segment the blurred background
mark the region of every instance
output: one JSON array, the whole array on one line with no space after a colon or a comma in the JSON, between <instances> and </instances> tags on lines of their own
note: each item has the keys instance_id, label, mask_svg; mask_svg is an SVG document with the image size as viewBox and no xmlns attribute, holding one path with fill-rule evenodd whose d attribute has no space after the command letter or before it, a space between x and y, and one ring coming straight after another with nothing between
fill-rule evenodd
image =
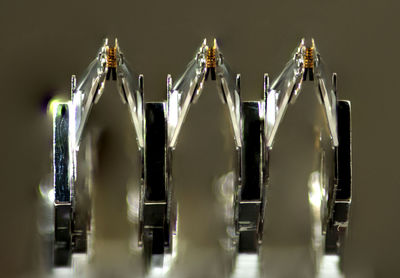
<instances>
[{"instance_id":1,"label":"blurred background","mask_svg":"<svg viewBox=\"0 0 400 278\"><path fill-rule=\"evenodd\" d=\"M399 96L397 87L400 39L396 31L400 23L398 15L400 3L396 1L208 1L52 1L38 0L34 1L2 1L0 21L2 64L0 75L1 109L1 131L0 192L1 238L0 267L1 277L32 277L39 272L39 246L37 232L38 204L38 186L51 172L52 121L46 113L46 103L52 95L68 99L71 74L81 74L93 58L106 36L112 41L116 36L132 68L145 76L145 101L166 100L166 77L169 72L175 80L181 74L204 38L216 38L233 71L242 74L242 96L246 101L262 97L263 75L266 71L272 79L277 77L302 37L313 37L328 67L338 73L338 98L352 101L353 131L353 197L348 238L344 251L343 264L346 277L397 277L399 272L400 225L398 219L400 189L398 111ZM227 114L212 83L207 83L201 99L191 110L180 135L174 163L176 195L179 205L182 255L177 266L182 277L221 277L225 264L219 241L225 230L219 214L221 208L214 186L217 180L231 170L233 142ZM102 130L104 135L99 153L99 170L95 176L96 257L112 264L122 263L132 229L127 220L126 189L137 177L137 155L134 131L125 108L120 101L115 84L110 83L89 119L90 130ZM271 277L310 277L312 270L308 247L310 232L305 204L307 195L305 185L299 183L299 188L271 186L269 219L265 229L264 267ZM302 105L287 123L296 137L302 122L296 115L308 115L308 107ZM276 165L285 165L284 160L302 156L300 144L295 155L288 150ZM289 169L286 174L296 184L298 176Z\"/></svg>"}]
</instances>

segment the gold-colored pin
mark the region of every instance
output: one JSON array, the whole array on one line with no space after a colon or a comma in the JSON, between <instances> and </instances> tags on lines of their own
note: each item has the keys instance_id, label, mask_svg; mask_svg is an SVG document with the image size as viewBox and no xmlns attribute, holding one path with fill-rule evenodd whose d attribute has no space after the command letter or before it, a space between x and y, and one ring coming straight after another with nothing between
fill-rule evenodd
<instances>
[{"instance_id":1,"label":"gold-colored pin","mask_svg":"<svg viewBox=\"0 0 400 278\"><path fill-rule=\"evenodd\" d=\"M304 67L307 69L313 69L314 67L314 47L308 47L310 48L306 48L306 50L304 60Z\"/></svg>"},{"instance_id":2,"label":"gold-colored pin","mask_svg":"<svg viewBox=\"0 0 400 278\"><path fill-rule=\"evenodd\" d=\"M116 68L117 66L117 62L116 47L107 47L107 67L110 68Z\"/></svg>"},{"instance_id":3,"label":"gold-colored pin","mask_svg":"<svg viewBox=\"0 0 400 278\"><path fill-rule=\"evenodd\" d=\"M207 56L206 67L209 68L216 68L216 63L217 65L216 58L216 43L214 40L214 44L212 48L210 46L207 51Z\"/></svg>"}]
</instances>

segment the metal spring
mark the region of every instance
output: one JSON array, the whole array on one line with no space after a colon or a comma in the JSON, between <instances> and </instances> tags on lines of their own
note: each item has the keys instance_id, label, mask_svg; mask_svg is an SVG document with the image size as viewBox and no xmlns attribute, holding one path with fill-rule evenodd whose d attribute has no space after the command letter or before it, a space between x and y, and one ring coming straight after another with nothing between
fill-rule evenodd
<instances>
[{"instance_id":1,"label":"metal spring","mask_svg":"<svg viewBox=\"0 0 400 278\"><path fill-rule=\"evenodd\" d=\"M207 54L207 60L206 64L207 68L216 68L216 48L214 47L210 48L209 47Z\"/></svg>"},{"instance_id":2,"label":"metal spring","mask_svg":"<svg viewBox=\"0 0 400 278\"><path fill-rule=\"evenodd\" d=\"M312 47L308 48L306 48L306 51L304 59L304 64L305 68L313 68L314 66L314 58L313 56L314 52L314 48Z\"/></svg>"},{"instance_id":3,"label":"metal spring","mask_svg":"<svg viewBox=\"0 0 400 278\"><path fill-rule=\"evenodd\" d=\"M116 68L117 66L117 62L116 51L115 47L109 47L107 50L107 67L110 68Z\"/></svg>"}]
</instances>

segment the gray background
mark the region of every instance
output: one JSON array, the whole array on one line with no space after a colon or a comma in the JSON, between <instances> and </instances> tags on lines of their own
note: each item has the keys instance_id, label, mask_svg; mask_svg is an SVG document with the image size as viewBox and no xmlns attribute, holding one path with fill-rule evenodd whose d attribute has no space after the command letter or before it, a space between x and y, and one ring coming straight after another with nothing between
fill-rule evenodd
<instances>
[{"instance_id":1,"label":"gray background","mask_svg":"<svg viewBox=\"0 0 400 278\"><path fill-rule=\"evenodd\" d=\"M1 220L1 237L0 268L5 278L34 273L37 263L36 225L38 185L50 170L51 122L41 108L42 99L49 93L69 97L69 82L71 74L82 72L94 56L104 37L118 37L121 46L134 69L145 75L145 97L148 101L165 99L165 80L168 72L175 78L182 72L203 38L218 38L222 49L233 70L242 74L242 94L245 99L258 99L262 94L262 74L267 71L273 79L282 69L292 51L302 36L313 36L329 68L338 73L340 98L352 100L353 130L353 202L348 241L345 248L344 267L348 277L396 277L399 272L398 258L400 226L398 222L399 164L398 100L398 49L399 3L394 1L160 1L1 1L0 6L1 40L0 49L2 65L0 74L1 110ZM188 239L187 250L197 250L202 259L187 264L194 274L201 270L211 271L212 267L221 257L214 247L222 228L213 208L218 206L212 185L217 177L229 170L231 148L226 114L219 103L214 87L207 84L201 100L192 109L180 138L176 156L177 198L181 203L182 237ZM113 85L108 88L90 120L90 125L109 131L101 152L96 199L97 235L98 239L125 242L130 234L126 218L125 191L127 180L135 176L135 144L132 127ZM290 211L296 212L296 201L307 193L298 194L271 189L271 224L267 226L267 235L280 234L274 227L282 228L279 240L268 240L279 255L270 255L278 263L269 263L273 274L284 268L286 274L275 277L296 277L296 270L309 260L296 250L306 242L309 231L301 225L290 225ZM217 275L198 273L198 277L212 277ZM285 224L276 223L280 213Z\"/></svg>"}]
</instances>

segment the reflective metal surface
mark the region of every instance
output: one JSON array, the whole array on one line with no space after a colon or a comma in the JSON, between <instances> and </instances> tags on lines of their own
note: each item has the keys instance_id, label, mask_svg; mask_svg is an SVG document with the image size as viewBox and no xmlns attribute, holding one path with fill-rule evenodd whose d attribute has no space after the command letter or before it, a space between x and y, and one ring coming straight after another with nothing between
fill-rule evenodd
<instances>
[{"instance_id":1,"label":"reflective metal surface","mask_svg":"<svg viewBox=\"0 0 400 278\"><path fill-rule=\"evenodd\" d=\"M85 181L78 182L77 178L78 151L91 109L99 100L102 94L107 80L116 80L122 101L128 106L137 137L139 148L143 148L143 77L131 73L116 39L114 47L109 45L107 38L99 51L97 56L89 66L82 78L77 81L76 77L72 75L71 84L71 100L64 103L53 100L53 127L54 131L53 154L53 162L55 197L54 204L55 213L54 218L55 223L54 234L54 247L53 262L55 266L67 266L72 264L72 254L79 253L87 253L90 232L92 224L91 216L90 191L88 187L91 182L90 171L86 171L88 175ZM92 153L97 151L92 149L94 145L89 143L86 150L89 155L84 157L85 161L78 162L83 163L90 169L95 162Z\"/></svg>"},{"instance_id":2,"label":"reflective metal surface","mask_svg":"<svg viewBox=\"0 0 400 278\"><path fill-rule=\"evenodd\" d=\"M351 148L350 107L349 102L337 100L336 85L336 74L329 75L322 61L320 54L317 50L313 38L307 42L303 38L293 57L279 76L272 84L267 94L266 101L266 146L268 151L273 153L273 145L276 134L287 110L302 93L302 88L305 82L312 81L320 104L314 123L314 133L315 147L313 151L317 162L309 175L308 190L309 203L312 217L312 231L313 235L312 242L318 269L319 263L326 254L341 254L340 247L345 236L348 222L348 214L351 201ZM272 186L280 186L276 184Z\"/></svg>"},{"instance_id":3,"label":"reflective metal surface","mask_svg":"<svg viewBox=\"0 0 400 278\"><path fill-rule=\"evenodd\" d=\"M303 87L313 84L318 102L313 127L314 146L311 155L315 161L308 174L308 199L312 220L312 246L318 274L326 270L324 265L330 255L340 256L342 244L345 238L351 199L351 134L349 102L336 100L336 73L330 80L313 40L307 41L303 39L283 71L270 87L268 74L264 75L264 99L256 101L242 101L240 94L241 75L232 73L216 41L210 47L205 40L181 77L174 85L171 75L167 75L167 101L144 102L143 91L143 76L132 73L116 40L114 46L109 46L107 39L79 84L73 75L71 83L71 102L55 102L53 113L54 138L53 147L54 191L54 266L72 266L72 270L89 263L91 251L91 232L95 224L92 214L90 190L92 167L96 162L96 144L88 142L85 157L77 156L91 108L99 101L107 81L116 81L121 100L127 106L136 135L140 159L136 166L142 174L127 191L128 219L139 231L132 237L130 253L133 257L136 251L142 255L143 275L150 277L162 277L174 271L178 240L178 224L179 218L177 206L181 200L174 194L174 162L173 155L177 147L180 132L186 120L190 107L199 100L205 82L214 82L229 116L234 161L233 168L218 180L216 187L222 206L219 211L224 217L225 236L219 239L222 244L223 258L227 262L225 272L236 276L243 271L244 264L253 267L252 277L260 276L265 221L268 213L267 198L269 192L267 186L280 186L270 181L270 155L274 153L273 146L286 113L301 95ZM83 187L77 180L77 162L86 164L88 168L86 181Z\"/></svg>"}]
</instances>

